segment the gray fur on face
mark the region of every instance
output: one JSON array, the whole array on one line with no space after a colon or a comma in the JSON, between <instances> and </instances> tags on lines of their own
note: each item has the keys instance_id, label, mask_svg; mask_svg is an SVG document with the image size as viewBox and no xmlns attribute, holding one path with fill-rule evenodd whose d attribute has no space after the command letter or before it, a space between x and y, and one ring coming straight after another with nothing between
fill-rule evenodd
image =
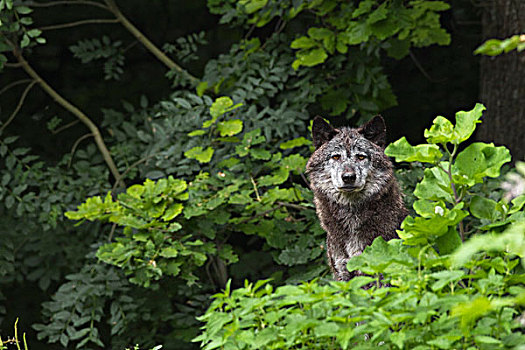
<instances>
[{"instance_id":1,"label":"gray fur on face","mask_svg":"<svg viewBox=\"0 0 525 350\"><path fill-rule=\"evenodd\" d=\"M393 175L392 164L383 151L386 130L382 117L376 117L360 128L348 128L334 129L320 118L315 119L312 130L316 149L308 161L306 169L314 195L316 210L322 226L327 233L327 253L330 266L337 280L348 280L352 277L346 266L348 259L353 256L361 254L365 247L371 244L376 237L381 236L388 240L397 237L395 231L407 214L397 183Z\"/></svg>"}]
</instances>

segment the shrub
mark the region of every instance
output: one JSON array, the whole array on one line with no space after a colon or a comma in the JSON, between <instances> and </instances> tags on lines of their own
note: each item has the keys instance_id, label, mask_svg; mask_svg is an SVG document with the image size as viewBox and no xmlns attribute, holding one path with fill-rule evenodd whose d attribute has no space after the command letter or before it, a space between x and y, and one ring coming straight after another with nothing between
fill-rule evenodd
<instances>
[{"instance_id":1,"label":"shrub","mask_svg":"<svg viewBox=\"0 0 525 350\"><path fill-rule=\"evenodd\" d=\"M202 332L194 341L200 341L204 349L370 349L378 347L405 349L475 349L515 348L525 343L523 315L525 300L524 248L525 218L523 209L525 193L509 202L486 197L481 186L487 177L498 177L503 164L511 159L506 147L483 143L473 143L466 147L462 145L473 133L485 107L478 104L472 111L457 113L455 125L443 117L437 117L425 134L428 143L412 147L404 137L388 146L385 153L399 161L429 163L415 189L414 215L406 218L398 232L401 239L386 242L380 237L359 256L352 258L347 265L350 271L359 270L367 274L345 282L324 283L315 280L297 285L272 286L268 280L245 284L243 288L232 290L229 284L223 292L214 295L214 302L200 319L204 324Z\"/></svg>"}]
</instances>

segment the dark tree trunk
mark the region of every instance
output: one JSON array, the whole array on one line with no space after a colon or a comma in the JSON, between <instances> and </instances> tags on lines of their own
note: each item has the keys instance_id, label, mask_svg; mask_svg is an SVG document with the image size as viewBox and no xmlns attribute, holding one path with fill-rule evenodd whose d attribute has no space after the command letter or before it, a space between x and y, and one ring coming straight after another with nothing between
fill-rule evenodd
<instances>
[{"instance_id":1,"label":"dark tree trunk","mask_svg":"<svg viewBox=\"0 0 525 350\"><path fill-rule=\"evenodd\" d=\"M480 98L487 108L482 123L479 127L477 138L483 141L504 144L511 150L513 161L524 160L525 156L525 50L519 53L515 50L512 52L493 57L485 56L481 58L480 75ZM503 39L513 35L525 33L525 0L490 0L481 2L484 6L482 21L484 40L494 38Z\"/></svg>"}]
</instances>

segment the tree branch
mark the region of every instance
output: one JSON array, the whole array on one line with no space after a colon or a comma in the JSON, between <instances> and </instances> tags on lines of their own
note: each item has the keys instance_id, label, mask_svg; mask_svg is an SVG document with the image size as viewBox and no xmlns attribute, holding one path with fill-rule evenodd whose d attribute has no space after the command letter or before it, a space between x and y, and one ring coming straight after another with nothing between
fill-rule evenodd
<instances>
[{"instance_id":1,"label":"tree branch","mask_svg":"<svg viewBox=\"0 0 525 350\"><path fill-rule=\"evenodd\" d=\"M69 28L82 25L91 24L117 23L119 23L120 22L116 19L89 19L85 20L82 20L74 22L67 23L47 26L37 28L43 31L55 30L60 29Z\"/></svg>"},{"instance_id":2,"label":"tree branch","mask_svg":"<svg viewBox=\"0 0 525 350\"><path fill-rule=\"evenodd\" d=\"M32 77L42 88L45 92L64 108L74 115L89 128L94 137L96 144L113 176L114 176L116 181L120 181L121 176L112 158L110 153L105 144L98 127L79 109L60 95L49 85L38 74L25 59L17 47L12 43L9 44L13 47L13 53L16 58L28 75Z\"/></svg>"},{"instance_id":3,"label":"tree branch","mask_svg":"<svg viewBox=\"0 0 525 350\"><path fill-rule=\"evenodd\" d=\"M17 68L21 67L21 65L17 63L5 63L4 66L10 68Z\"/></svg>"},{"instance_id":4,"label":"tree branch","mask_svg":"<svg viewBox=\"0 0 525 350\"><path fill-rule=\"evenodd\" d=\"M299 210L312 210L312 208L307 207L300 205L286 202L280 201L276 202L281 206L283 206Z\"/></svg>"},{"instance_id":5,"label":"tree branch","mask_svg":"<svg viewBox=\"0 0 525 350\"><path fill-rule=\"evenodd\" d=\"M78 120L75 120L54 130L51 130L51 132L54 136L55 135L59 133L64 130L68 129L68 128L73 126L80 122L80 120L76 119Z\"/></svg>"},{"instance_id":6,"label":"tree branch","mask_svg":"<svg viewBox=\"0 0 525 350\"><path fill-rule=\"evenodd\" d=\"M68 168L71 167L72 162L76 149L78 146L83 140L88 138L94 136L93 133L89 133L82 136L76 140L72 148L70 153L71 155L71 157L68 163Z\"/></svg>"},{"instance_id":7,"label":"tree branch","mask_svg":"<svg viewBox=\"0 0 525 350\"><path fill-rule=\"evenodd\" d=\"M409 50L409 55L412 60L416 66L426 79L433 83L439 83L443 82L447 80L446 78L440 79L435 79L430 76L423 67L419 61L413 53L413 52Z\"/></svg>"},{"instance_id":8,"label":"tree branch","mask_svg":"<svg viewBox=\"0 0 525 350\"><path fill-rule=\"evenodd\" d=\"M199 81L199 79L193 76L188 72L172 60L167 56L128 20L120 10L114 0L104 0L108 8L115 16L122 25L158 59L171 70L175 70L180 73L186 76L193 84L197 84Z\"/></svg>"},{"instance_id":9,"label":"tree branch","mask_svg":"<svg viewBox=\"0 0 525 350\"><path fill-rule=\"evenodd\" d=\"M0 91L0 95L4 93L11 88L18 85L30 82L33 80L31 79L20 79L22 80L15 81L7 85L3 88Z\"/></svg>"},{"instance_id":10,"label":"tree branch","mask_svg":"<svg viewBox=\"0 0 525 350\"><path fill-rule=\"evenodd\" d=\"M13 112L6 122L0 127L0 135L4 129L12 122L20 110L24 102L27 95L31 89L37 82L36 80L33 80L26 88L22 94L21 96L18 104Z\"/></svg>"},{"instance_id":11,"label":"tree branch","mask_svg":"<svg viewBox=\"0 0 525 350\"><path fill-rule=\"evenodd\" d=\"M131 170L137 166L158 155L162 153L160 152L146 156L136 161L132 164L123 172L120 180L116 181L115 182L113 186L111 191L113 192L118 187L119 183L123 181L125 177Z\"/></svg>"}]
</instances>

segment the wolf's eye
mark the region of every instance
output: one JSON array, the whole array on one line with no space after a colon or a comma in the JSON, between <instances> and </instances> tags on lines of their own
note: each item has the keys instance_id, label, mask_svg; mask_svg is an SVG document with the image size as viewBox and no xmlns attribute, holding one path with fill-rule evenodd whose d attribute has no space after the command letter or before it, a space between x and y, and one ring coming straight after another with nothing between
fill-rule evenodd
<instances>
[{"instance_id":1,"label":"wolf's eye","mask_svg":"<svg viewBox=\"0 0 525 350\"><path fill-rule=\"evenodd\" d=\"M357 158L359 160L363 160L367 158L365 155L358 155Z\"/></svg>"},{"instance_id":2,"label":"wolf's eye","mask_svg":"<svg viewBox=\"0 0 525 350\"><path fill-rule=\"evenodd\" d=\"M333 154L331 158L334 160L338 160L342 157L340 155L336 154L334 156Z\"/></svg>"}]
</instances>

